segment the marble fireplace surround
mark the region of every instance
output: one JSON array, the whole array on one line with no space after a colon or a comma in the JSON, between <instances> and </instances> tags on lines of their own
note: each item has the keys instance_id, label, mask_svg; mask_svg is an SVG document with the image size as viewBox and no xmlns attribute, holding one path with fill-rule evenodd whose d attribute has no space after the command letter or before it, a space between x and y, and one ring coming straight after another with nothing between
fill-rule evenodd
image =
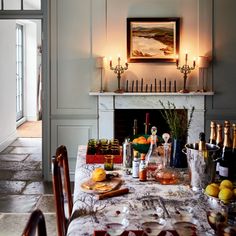
<instances>
[{"instance_id":1,"label":"marble fireplace surround","mask_svg":"<svg viewBox=\"0 0 236 236\"><path fill-rule=\"evenodd\" d=\"M99 138L107 138L109 139L114 137L114 113L115 109L162 109L159 100L160 100L167 106L168 101L175 104L177 109L182 109L184 105L188 110L188 120L190 113L191 109L194 105L195 109L191 125L189 130L188 143L192 142L196 142L199 138L199 133L204 131L205 123L205 96L211 96L215 93L211 92L197 93L194 92L188 93L125 93L103 92L105 93L94 92L90 92L89 95L98 97L98 133Z\"/></svg>"}]
</instances>

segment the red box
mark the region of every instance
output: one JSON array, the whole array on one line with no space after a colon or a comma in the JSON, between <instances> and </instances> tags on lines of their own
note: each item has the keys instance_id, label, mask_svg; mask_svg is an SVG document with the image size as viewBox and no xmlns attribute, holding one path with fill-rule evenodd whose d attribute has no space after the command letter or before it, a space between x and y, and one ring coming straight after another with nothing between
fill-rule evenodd
<instances>
[{"instance_id":1,"label":"red box","mask_svg":"<svg viewBox=\"0 0 236 236\"><path fill-rule=\"evenodd\" d=\"M89 155L91 154L86 154L86 164L103 164L104 162L104 156L106 155L99 154ZM113 155L114 157L113 162L117 164L119 164L123 163L122 151L120 147L120 154L118 155ZM109 155L108 153L107 155Z\"/></svg>"}]
</instances>

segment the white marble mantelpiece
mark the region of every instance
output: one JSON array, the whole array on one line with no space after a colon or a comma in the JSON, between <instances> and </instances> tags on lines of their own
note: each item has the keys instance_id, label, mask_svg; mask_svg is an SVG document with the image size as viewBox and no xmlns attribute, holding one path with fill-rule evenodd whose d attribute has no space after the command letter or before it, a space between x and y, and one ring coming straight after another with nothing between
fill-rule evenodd
<instances>
[{"instance_id":1,"label":"white marble mantelpiece","mask_svg":"<svg viewBox=\"0 0 236 236\"><path fill-rule=\"evenodd\" d=\"M211 96L215 93L211 92L207 92L201 93L197 92L185 93L120 93L122 94L111 92L100 93L98 92L90 92L89 95L94 96L98 96L98 108L99 112L98 127L99 138L114 138L114 113L115 109L163 109L159 101L162 101L167 108L168 101L174 103L177 109L182 109L184 105L184 107L188 109L188 118L189 118L191 109L194 105L195 109L192 121L189 132L188 142L193 142L197 141L200 132L204 131L205 123L205 96Z\"/></svg>"}]
</instances>

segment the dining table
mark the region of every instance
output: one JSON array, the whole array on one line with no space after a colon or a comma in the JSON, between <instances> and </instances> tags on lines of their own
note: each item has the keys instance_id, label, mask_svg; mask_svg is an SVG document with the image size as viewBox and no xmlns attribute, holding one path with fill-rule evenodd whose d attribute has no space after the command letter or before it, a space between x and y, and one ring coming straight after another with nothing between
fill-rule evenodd
<instances>
[{"instance_id":1,"label":"dining table","mask_svg":"<svg viewBox=\"0 0 236 236\"><path fill-rule=\"evenodd\" d=\"M89 236L93 235L95 236L106 235L104 233L106 222L112 219L115 220L115 217L121 213L124 214L128 221L127 232L133 232L125 235L135 236L144 235L136 232L142 232L142 223L149 217L150 212L155 212L150 216L163 219L166 223L160 235L175 235L174 222L183 221L196 222L197 231L197 235L214 235L214 232L208 224L206 212L207 204L203 194L200 192L194 192L189 185L187 170L180 171L181 180L178 184L170 185L161 184L155 181L148 181L142 182L137 178L133 178L127 170L123 168L122 164L114 164L114 168L113 172L118 173L122 181L120 188L128 188L129 193L99 200L98 194L92 192L86 191L81 187L83 182L89 179L95 168L100 167L104 168L104 164L86 164L86 155L87 145L79 145L78 150L75 171L73 203L73 212L67 232L67 236Z\"/></svg>"}]
</instances>

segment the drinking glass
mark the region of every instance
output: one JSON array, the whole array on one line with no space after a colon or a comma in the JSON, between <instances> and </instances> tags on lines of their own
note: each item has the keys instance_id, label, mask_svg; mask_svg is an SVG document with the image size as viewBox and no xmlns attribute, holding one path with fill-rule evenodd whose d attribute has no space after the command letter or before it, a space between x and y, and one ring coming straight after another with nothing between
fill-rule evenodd
<instances>
[{"instance_id":1,"label":"drinking glass","mask_svg":"<svg viewBox=\"0 0 236 236\"><path fill-rule=\"evenodd\" d=\"M192 221L176 221L173 225L174 228L178 234L178 235L191 236L195 236L199 235L198 232L198 224L196 220L192 219L190 220Z\"/></svg>"},{"instance_id":2,"label":"drinking glass","mask_svg":"<svg viewBox=\"0 0 236 236\"><path fill-rule=\"evenodd\" d=\"M159 234L163 229L166 223L167 222L163 219L151 220L146 219L148 220L141 222L141 228L143 229L144 233L148 235L149 236L155 236L159 235Z\"/></svg>"},{"instance_id":3,"label":"drinking glass","mask_svg":"<svg viewBox=\"0 0 236 236\"><path fill-rule=\"evenodd\" d=\"M129 221L125 218L124 217L121 221L113 222L108 220L105 224L106 236L120 236L125 230L128 226L129 225Z\"/></svg>"}]
</instances>

